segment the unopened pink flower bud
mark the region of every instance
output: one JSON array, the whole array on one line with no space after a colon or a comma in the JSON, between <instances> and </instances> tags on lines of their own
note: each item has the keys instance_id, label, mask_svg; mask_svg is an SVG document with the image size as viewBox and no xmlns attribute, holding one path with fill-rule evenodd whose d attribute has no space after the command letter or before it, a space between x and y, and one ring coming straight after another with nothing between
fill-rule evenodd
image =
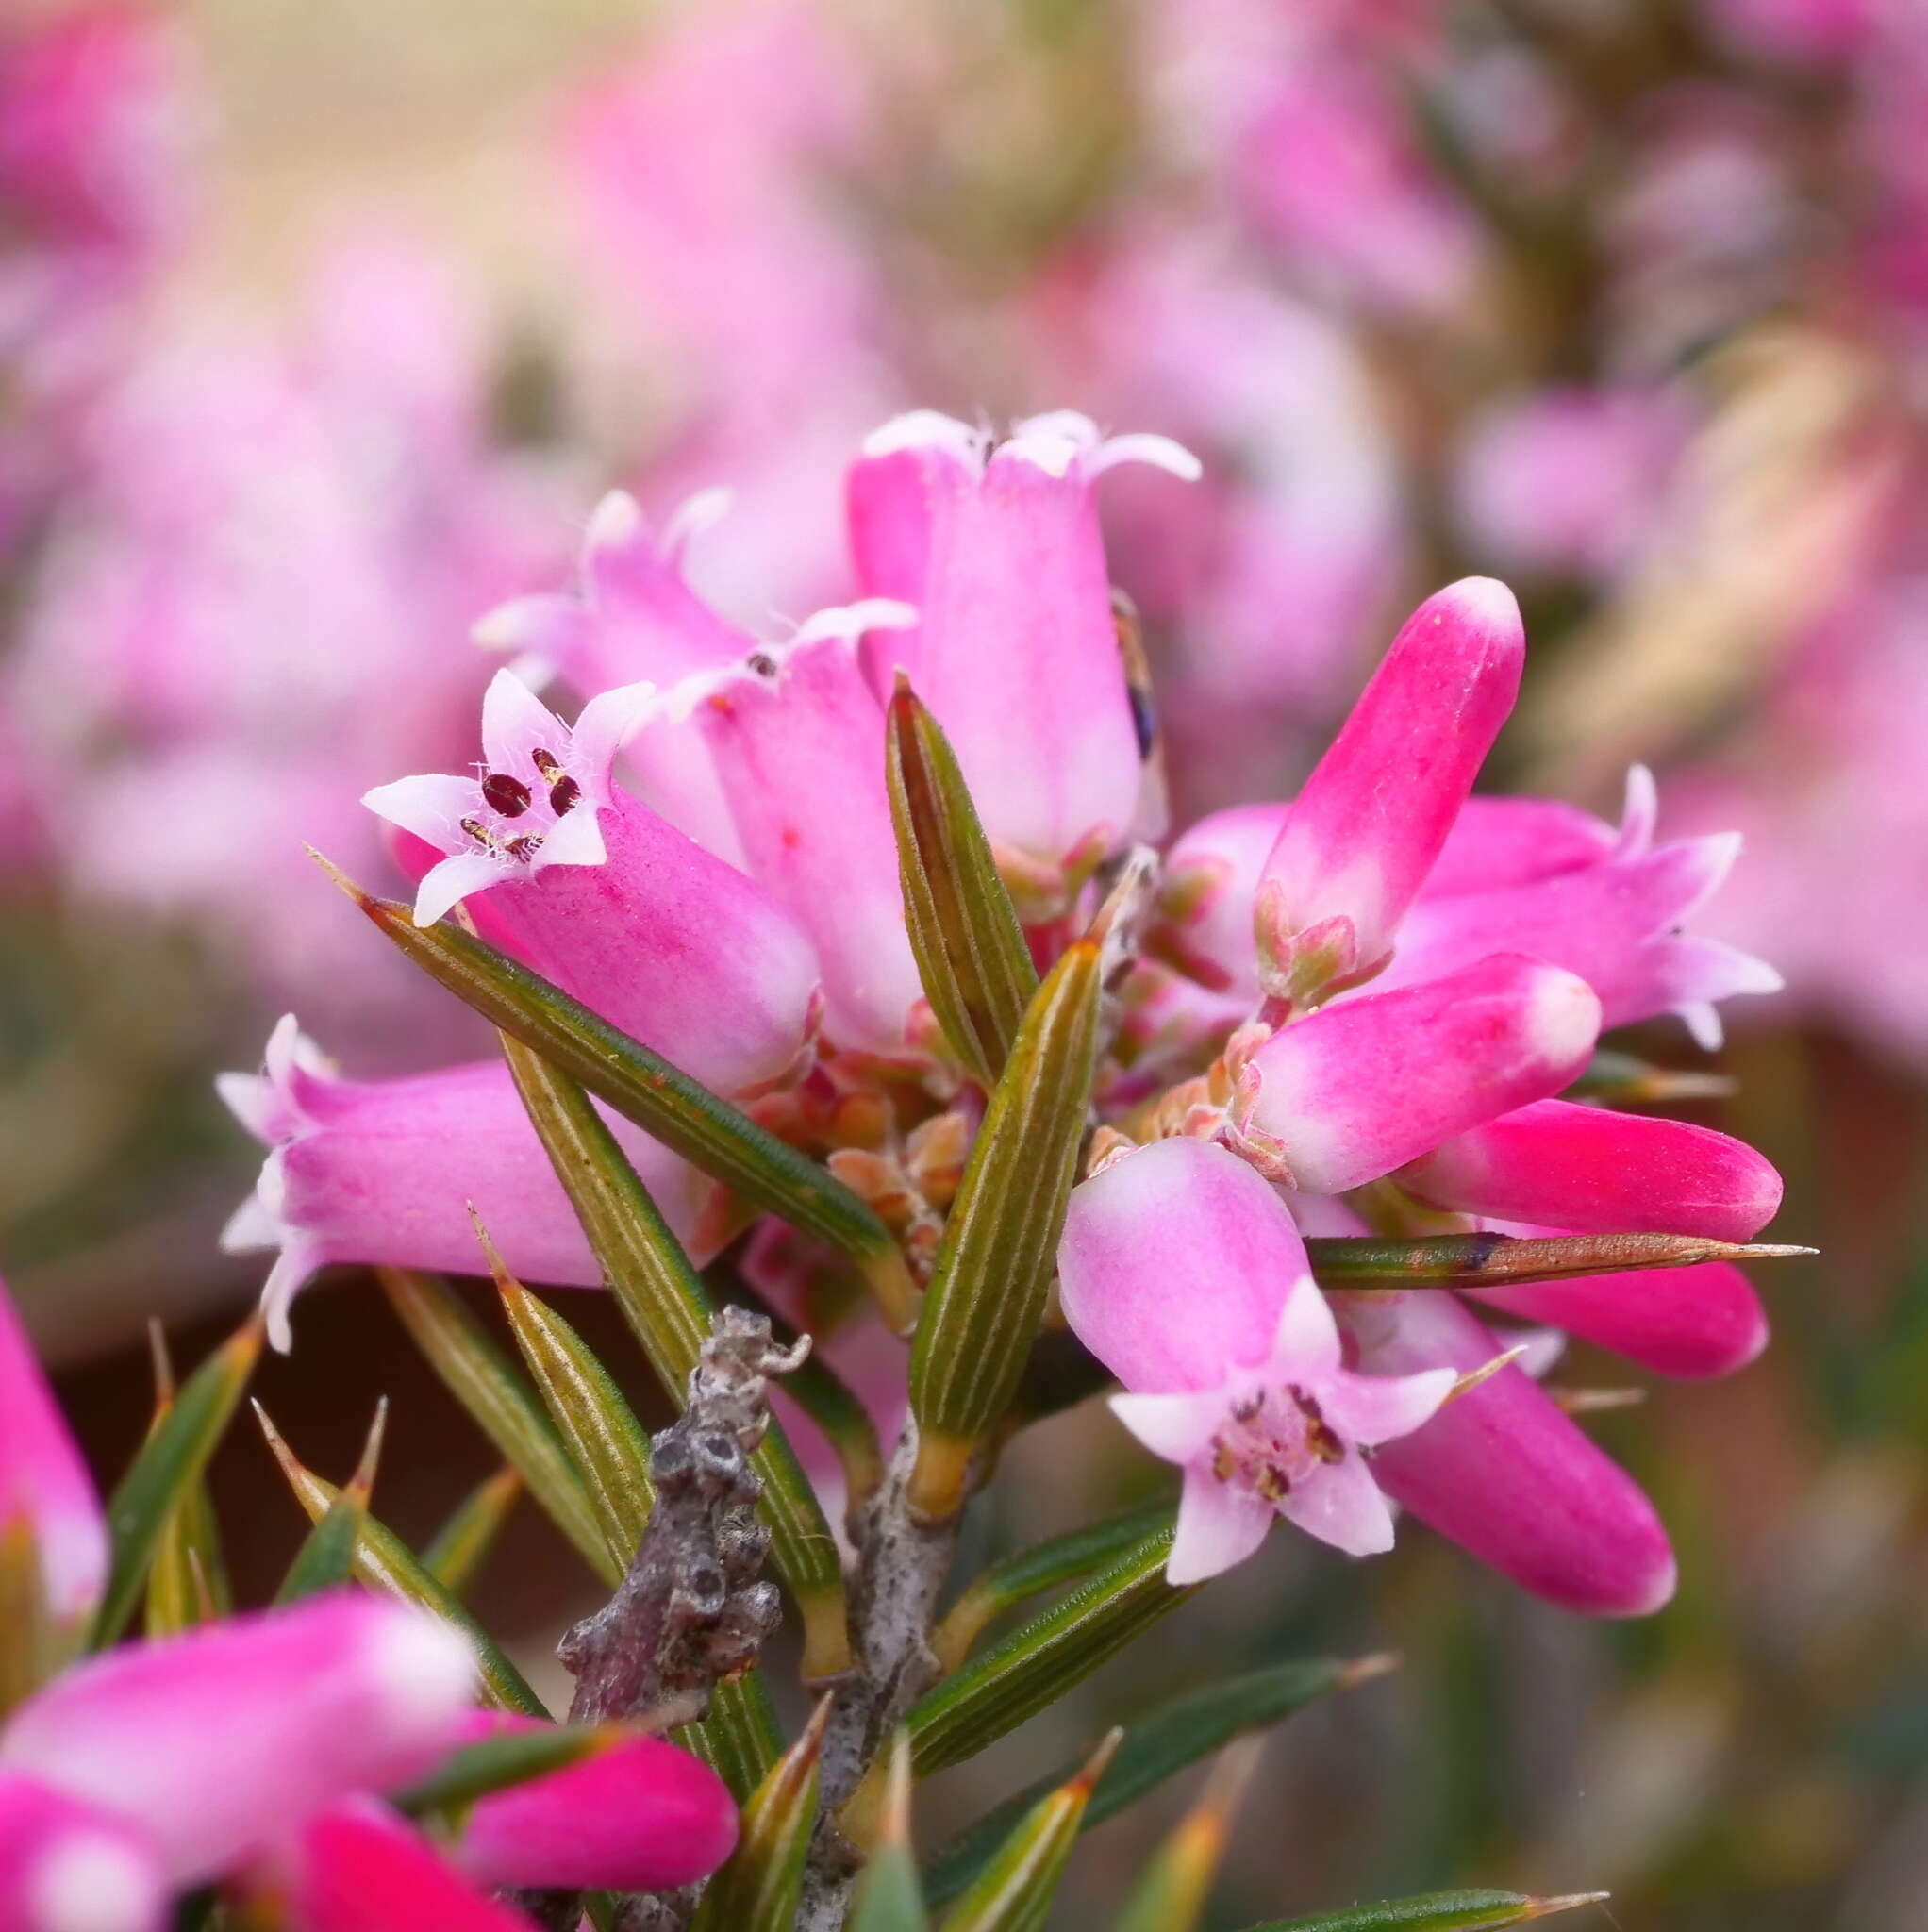
<instances>
[{"instance_id":1,"label":"unopened pink flower bud","mask_svg":"<svg viewBox=\"0 0 1928 1932\"><path fill-rule=\"evenodd\" d=\"M416 923L428 924L465 901L479 932L701 1080L728 1092L741 1091L780 1076L798 1059L813 1022L817 985L816 957L799 925L734 866L706 851L614 783L609 769L617 749L652 693L644 685L593 698L573 727L564 725L507 670L490 685L483 714L484 766L478 775L420 775L374 788L363 799L372 809L445 856L420 880Z\"/></svg>"},{"instance_id":2,"label":"unopened pink flower bud","mask_svg":"<svg viewBox=\"0 0 1928 1932\"><path fill-rule=\"evenodd\" d=\"M944 415L918 410L873 432L849 476L848 496L854 558L866 593L899 599L917 609L916 627L872 638L870 647L880 691L900 664L950 738L990 838L1052 866L1087 845L1108 850L1130 831L1138 807L1143 755L1139 717L1121 653L1093 485L1105 470L1126 461L1149 462L1188 481L1200 475L1197 460L1167 438L1141 434L1104 440L1090 420L1069 410L1022 422L1001 442Z\"/></svg>"},{"instance_id":3,"label":"unopened pink flower bud","mask_svg":"<svg viewBox=\"0 0 1928 1932\"><path fill-rule=\"evenodd\" d=\"M527 1281L565 1286L600 1287L603 1274L538 1137L505 1062L490 1059L388 1081L354 1081L337 1076L289 1016L274 1031L261 1075L223 1074L217 1083L224 1099L244 1126L271 1149L253 1194L231 1220L222 1239L229 1252L277 1251L263 1294L273 1342L282 1350L290 1346L289 1307L312 1274L332 1263L383 1264L457 1273L475 1273L481 1256L469 1208L472 1204L514 1274ZM627 1122L603 1109L605 1119L680 1241L706 1260L699 1234L710 1187L685 1160Z\"/></svg>"},{"instance_id":4,"label":"unopened pink flower bud","mask_svg":"<svg viewBox=\"0 0 1928 1932\"><path fill-rule=\"evenodd\" d=\"M1492 579L1468 578L1428 598L1407 622L1294 804L1268 861L1255 901L1255 921L1267 992L1300 1004L1371 976L1384 966L1405 911L1418 894L1517 695L1525 647L1520 614L1511 591Z\"/></svg>"},{"instance_id":5,"label":"unopened pink flower bud","mask_svg":"<svg viewBox=\"0 0 1928 1932\"><path fill-rule=\"evenodd\" d=\"M388 1808L365 1798L343 1802L309 1819L277 1852L271 1867L275 1893L286 1896L291 1932L530 1932L528 1919L480 1890Z\"/></svg>"},{"instance_id":6,"label":"unopened pink flower bud","mask_svg":"<svg viewBox=\"0 0 1928 1932\"><path fill-rule=\"evenodd\" d=\"M1361 1451L1416 1428L1438 1408L1455 1378L1450 1369L1395 1377L1357 1375L1342 1367L1334 1318L1312 1278L1293 1219L1272 1189L1242 1161L1202 1141L1160 1141L1118 1159L1073 1191L1059 1256L1062 1305L1074 1333L1130 1391L1112 1400L1119 1418L1149 1449L1186 1471L1177 1530L1166 1573L1174 1585L1199 1581L1250 1556L1278 1515L1352 1555L1389 1549L1393 1522Z\"/></svg>"},{"instance_id":7,"label":"unopened pink flower bud","mask_svg":"<svg viewBox=\"0 0 1928 1932\"><path fill-rule=\"evenodd\" d=\"M0 1539L23 1524L32 1542L47 1609L69 1629L84 1622L99 1600L108 1572L109 1538L94 1482L60 1413L6 1288L0 1281Z\"/></svg>"},{"instance_id":8,"label":"unopened pink flower bud","mask_svg":"<svg viewBox=\"0 0 1928 1932\"><path fill-rule=\"evenodd\" d=\"M1598 1616L1635 1616L1659 1609L1673 1593L1677 1568L1665 1530L1641 1491L1518 1365L1506 1366L1446 1405L1423 1427L1378 1451L1372 1469L1383 1489L1418 1518L1523 1588L1567 1609ZM1489 1364L1505 1343L1447 1291L1350 1296L1341 1317L1365 1372L1408 1375L1444 1366L1464 1375Z\"/></svg>"},{"instance_id":9,"label":"unopened pink flower bud","mask_svg":"<svg viewBox=\"0 0 1928 1932\"><path fill-rule=\"evenodd\" d=\"M164 1922L166 1903L162 1876L151 1848L138 1829L21 1774L0 1772L0 1926L10 1932L158 1932Z\"/></svg>"},{"instance_id":10,"label":"unopened pink flower bud","mask_svg":"<svg viewBox=\"0 0 1928 1932\"><path fill-rule=\"evenodd\" d=\"M1580 1233L1660 1232L1735 1241L1750 1241L1771 1220L1782 1200L1782 1180L1770 1163L1752 1147L1722 1133L1688 1124L1549 1099L1499 1116L1452 1138L1400 1171L1400 1184L1434 1206L1476 1215L1551 1225Z\"/></svg>"},{"instance_id":11,"label":"unopened pink flower bud","mask_svg":"<svg viewBox=\"0 0 1928 1932\"><path fill-rule=\"evenodd\" d=\"M899 606L878 605L820 614L789 644L759 653L730 672L690 681L669 697L708 744L751 874L809 935L823 974L825 1038L837 1048L896 1057L906 1055L906 1022L922 991L907 939L885 775L884 709L856 658L856 633L904 615Z\"/></svg>"},{"instance_id":12,"label":"unopened pink flower bud","mask_svg":"<svg viewBox=\"0 0 1928 1932\"><path fill-rule=\"evenodd\" d=\"M128 1823L153 1840L170 1882L183 1887L211 1878L345 1793L382 1790L420 1774L457 1737L474 1694L474 1662L466 1641L449 1625L394 1600L343 1592L285 1609L203 1626L187 1636L125 1647L77 1665L29 1698L0 1731L0 1768L15 1770Z\"/></svg>"},{"instance_id":13,"label":"unopened pink flower bud","mask_svg":"<svg viewBox=\"0 0 1928 1932\"><path fill-rule=\"evenodd\" d=\"M1250 1055L1234 1101L1226 1139L1276 1181L1310 1193L1338 1193L1378 1177L1488 1119L1561 1091L1587 1063L1598 1034L1600 1004L1582 979L1554 966L1515 955L1498 955L1466 970L1420 986L1342 1001L1282 1027Z\"/></svg>"},{"instance_id":14,"label":"unopened pink flower bud","mask_svg":"<svg viewBox=\"0 0 1928 1932\"><path fill-rule=\"evenodd\" d=\"M728 1857L738 1840L737 1807L723 1779L698 1758L659 1739L637 1737L564 1769L488 1796L474 1805L464 1824L455 1856L466 1873L490 1886L523 1888L598 1888L620 1891L659 1890L689 1885L706 1877ZM470 1724L470 1739L538 1726L535 1721L478 1712Z\"/></svg>"}]
</instances>

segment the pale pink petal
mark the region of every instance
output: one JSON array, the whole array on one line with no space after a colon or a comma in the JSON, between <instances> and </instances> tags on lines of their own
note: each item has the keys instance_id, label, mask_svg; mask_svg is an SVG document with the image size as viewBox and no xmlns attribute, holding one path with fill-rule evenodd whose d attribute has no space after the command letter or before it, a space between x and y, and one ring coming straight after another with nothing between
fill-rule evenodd
<instances>
[{"instance_id":1,"label":"pale pink petal","mask_svg":"<svg viewBox=\"0 0 1928 1932\"><path fill-rule=\"evenodd\" d=\"M1340 1365L1340 1341L1330 1307L1306 1268L1291 1280L1281 1310L1267 1371L1281 1381L1327 1376Z\"/></svg>"},{"instance_id":2,"label":"pale pink petal","mask_svg":"<svg viewBox=\"0 0 1928 1932\"><path fill-rule=\"evenodd\" d=\"M1366 1462L1355 1450L1338 1462L1321 1465L1314 1474L1294 1484L1280 1505L1280 1513L1299 1528L1353 1557L1379 1555L1394 1547L1393 1516Z\"/></svg>"},{"instance_id":3,"label":"pale pink petal","mask_svg":"<svg viewBox=\"0 0 1928 1932\"><path fill-rule=\"evenodd\" d=\"M475 815L480 800L475 779L453 774L431 774L409 776L373 788L362 795L361 803L382 819L423 841L445 855L469 849L470 838L461 828L461 820Z\"/></svg>"},{"instance_id":4,"label":"pale pink petal","mask_svg":"<svg viewBox=\"0 0 1928 1932\"><path fill-rule=\"evenodd\" d=\"M506 861L484 853L462 852L442 860L424 874L419 883L411 919L419 928L432 926L470 894L485 891L507 881L512 874Z\"/></svg>"},{"instance_id":5,"label":"pale pink petal","mask_svg":"<svg viewBox=\"0 0 1928 1932\"><path fill-rule=\"evenodd\" d=\"M511 670L504 669L495 673L484 695L481 727L482 746L490 770L523 775L531 768L531 753L540 747L559 758L568 741L568 729Z\"/></svg>"},{"instance_id":6,"label":"pale pink petal","mask_svg":"<svg viewBox=\"0 0 1928 1932\"><path fill-rule=\"evenodd\" d=\"M559 819L546 834L528 869L530 878L554 866L603 866L607 856L601 813L586 806L579 806ZM513 879L513 873L504 873Z\"/></svg>"},{"instance_id":7,"label":"pale pink petal","mask_svg":"<svg viewBox=\"0 0 1928 1932\"><path fill-rule=\"evenodd\" d=\"M1408 1434L1424 1423L1440 1407L1454 1383L1455 1374L1450 1367L1406 1375L1360 1374L1342 1373L1322 1386L1320 1398L1322 1411L1334 1429L1347 1441L1371 1447Z\"/></svg>"},{"instance_id":8,"label":"pale pink petal","mask_svg":"<svg viewBox=\"0 0 1928 1932\"><path fill-rule=\"evenodd\" d=\"M1183 1465L1191 1462L1208 1443L1225 1417L1225 1399L1221 1390L1167 1394L1116 1394L1109 1398L1109 1406L1120 1422L1144 1447L1162 1459Z\"/></svg>"},{"instance_id":9,"label":"pale pink petal","mask_svg":"<svg viewBox=\"0 0 1928 1932\"><path fill-rule=\"evenodd\" d=\"M657 686L646 680L607 691L591 698L579 714L571 735L571 768L599 803L607 799L609 767L625 741L649 713L657 698Z\"/></svg>"},{"instance_id":10,"label":"pale pink petal","mask_svg":"<svg viewBox=\"0 0 1928 1932\"><path fill-rule=\"evenodd\" d=\"M1059 1254L1060 1289L1065 1317L1083 1343L1132 1391L1218 1390L1234 1368L1265 1362L1274 1344L1287 1298L1305 1274L1305 1249L1288 1212L1260 1175L1226 1151L1201 1141L1178 1139L1155 1142L1112 1164L1073 1190Z\"/></svg>"},{"instance_id":11,"label":"pale pink petal","mask_svg":"<svg viewBox=\"0 0 1928 1932\"><path fill-rule=\"evenodd\" d=\"M554 592L521 596L495 607L474 625L470 635L476 645L490 651L528 655L558 667L570 664L578 653L591 620L590 611L574 597Z\"/></svg>"},{"instance_id":12,"label":"pale pink petal","mask_svg":"<svg viewBox=\"0 0 1928 1932\"><path fill-rule=\"evenodd\" d=\"M1275 1517L1271 1506L1254 1494L1217 1480L1208 1471L1195 1467L1186 1473L1177 1516L1176 1530L1165 1571L1167 1581L1176 1588L1202 1582L1241 1562L1260 1547Z\"/></svg>"}]
</instances>

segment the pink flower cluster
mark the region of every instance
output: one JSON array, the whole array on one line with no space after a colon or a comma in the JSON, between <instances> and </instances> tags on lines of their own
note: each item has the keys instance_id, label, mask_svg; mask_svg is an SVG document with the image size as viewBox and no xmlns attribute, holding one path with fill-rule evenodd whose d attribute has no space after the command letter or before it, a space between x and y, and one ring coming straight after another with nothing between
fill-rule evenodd
<instances>
[{"instance_id":1,"label":"pink flower cluster","mask_svg":"<svg viewBox=\"0 0 1928 1932\"><path fill-rule=\"evenodd\" d=\"M216 1881L232 1896L274 1899L293 1932L510 1932L528 1922L491 1898L490 1888L673 1888L707 1875L734 1848L737 1814L725 1788L706 1766L662 1740L639 1736L565 1769L475 1802L452 1846L438 1850L380 1801L464 1745L535 1721L476 1708L476 1672L467 1641L450 1624L391 1599L337 1591L290 1607L208 1624L178 1638L134 1643L74 1661L0 1718L0 1924L10 1932L159 1932L170 1900ZM55 1649L70 1656L82 1645L107 1583L110 1540L100 1502L2 1288L0 1291L0 1547L32 1559Z\"/></svg>"},{"instance_id":2,"label":"pink flower cluster","mask_svg":"<svg viewBox=\"0 0 1928 1932\"><path fill-rule=\"evenodd\" d=\"M1761 963L1682 930L1736 858L1728 838L1654 843L1652 781L1637 773L1620 829L1554 801L1468 796L1517 692L1525 646L1518 608L1503 585L1469 579L1420 607L1295 801L1218 814L1173 840L1099 1094L1105 1125L1072 1208L1060 1265L1064 1318L1124 1387L1122 1419L1186 1473L1173 1578L1204 1577L1251 1552L1275 1512L1354 1554L1390 1544L1389 1496L1533 1590L1577 1609L1632 1614L1666 1600L1674 1572L1666 1537L1646 1500L1519 1365L1452 1393L1511 1344L1447 1292L1325 1296L1309 1276L1301 1234L1406 1226L1750 1238L1774 1214L1780 1182L1757 1154L1712 1130L1562 1101L1605 1027L1675 1012L1713 1038L1720 1001L1776 984ZM1034 417L1002 440L923 412L873 433L850 467L846 495L857 601L762 643L717 619L680 581L681 528L657 534L620 497L594 519L573 595L520 601L483 625L526 675L598 683L571 728L505 670L490 687L473 774L395 780L364 801L393 826L423 924L458 904L482 934L848 1174L887 1167L906 1191L938 1125L967 1143L977 1115L933 1029L908 943L884 775L884 696L903 671L949 733L1040 961L1065 945L1126 853L1164 836L1152 697L1121 652L1095 505L1098 478L1127 460L1193 478L1192 458L1161 437L1104 438L1078 415ZM598 1275L502 1068L478 1064L398 1082L345 1083L325 1073L286 1022L264 1074L224 1087L234 1109L274 1150L230 1240L279 1248L270 1290L280 1341L292 1292L329 1259L474 1268L462 1203L474 1199L519 1275L592 1285ZM1486 1308L1582 1335L1669 1374L1720 1374L1753 1357L1767 1331L1739 1272L1714 1263L1662 1280L1637 1274L1494 1291ZM623 1126L624 1142L702 1257L735 1230L724 1203L673 1155Z\"/></svg>"}]
</instances>

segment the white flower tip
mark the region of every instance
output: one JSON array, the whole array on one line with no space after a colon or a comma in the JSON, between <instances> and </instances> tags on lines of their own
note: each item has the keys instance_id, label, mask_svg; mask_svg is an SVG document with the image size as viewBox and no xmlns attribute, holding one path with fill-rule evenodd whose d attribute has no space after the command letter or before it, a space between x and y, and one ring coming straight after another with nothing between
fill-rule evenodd
<instances>
[{"instance_id":1,"label":"white flower tip","mask_svg":"<svg viewBox=\"0 0 1928 1932\"><path fill-rule=\"evenodd\" d=\"M1591 1053L1601 1029L1603 1011L1599 998L1587 982L1573 973L1537 961L1539 968L1528 991L1528 1006L1524 1023L1526 1035L1535 1052L1550 1065L1578 1064Z\"/></svg>"},{"instance_id":2,"label":"white flower tip","mask_svg":"<svg viewBox=\"0 0 1928 1932\"><path fill-rule=\"evenodd\" d=\"M735 501L735 491L727 486L717 485L697 491L684 500L671 515L663 534L663 547L672 558L679 557L687 545L716 526L729 514Z\"/></svg>"},{"instance_id":3,"label":"white flower tip","mask_svg":"<svg viewBox=\"0 0 1928 1932\"><path fill-rule=\"evenodd\" d=\"M917 409L898 415L866 435L859 448L863 458L876 458L913 449L934 448L946 451L961 461L975 465L982 463L987 440L982 432L964 422L936 410Z\"/></svg>"},{"instance_id":4,"label":"white flower tip","mask_svg":"<svg viewBox=\"0 0 1928 1932\"><path fill-rule=\"evenodd\" d=\"M628 548L645 530L646 526L640 508L635 497L625 491L616 490L605 494L592 511L585 533L584 551L590 557L613 550Z\"/></svg>"},{"instance_id":5,"label":"white flower tip","mask_svg":"<svg viewBox=\"0 0 1928 1932\"><path fill-rule=\"evenodd\" d=\"M1124 463L1141 463L1162 470L1184 482L1196 482L1203 476L1205 467L1194 453L1172 438L1154 433L1134 433L1109 439L1099 446L1088 466L1092 476Z\"/></svg>"},{"instance_id":6,"label":"white flower tip","mask_svg":"<svg viewBox=\"0 0 1928 1932\"><path fill-rule=\"evenodd\" d=\"M472 643L493 654L521 650L543 628L555 598L548 593L512 598L490 609L473 624L469 634Z\"/></svg>"},{"instance_id":7,"label":"white flower tip","mask_svg":"<svg viewBox=\"0 0 1928 1932\"><path fill-rule=\"evenodd\" d=\"M1658 805L1657 785L1652 770L1644 764L1637 763L1629 767L1626 779L1622 812L1615 857L1629 858L1642 855L1652 846L1657 824Z\"/></svg>"},{"instance_id":8,"label":"white flower tip","mask_svg":"<svg viewBox=\"0 0 1928 1932\"><path fill-rule=\"evenodd\" d=\"M29 1914L24 1932L123 1932L153 1923L159 1916L160 1890L158 1873L132 1846L105 1831L83 1827L60 1835L37 1860L29 1884Z\"/></svg>"},{"instance_id":9,"label":"white flower tip","mask_svg":"<svg viewBox=\"0 0 1928 1932\"><path fill-rule=\"evenodd\" d=\"M916 608L896 599L873 598L819 610L801 624L790 641L791 647L799 647L826 639L854 641L873 629L902 629L915 626L919 620Z\"/></svg>"},{"instance_id":10,"label":"white flower tip","mask_svg":"<svg viewBox=\"0 0 1928 1932\"><path fill-rule=\"evenodd\" d=\"M391 1612L374 1627L369 1665L387 1718L407 1735L440 1736L473 1700L476 1677L476 1658L472 1645L460 1632L442 1619L405 1606L385 1606Z\"/></svg>"},{"instance_id":11,"label":"white flower tip","mask_svg":"<svg viewBox=\"0 0 1928 1932\"><path fill-rule=\"evenodd\" d=\"M1469 575L1446 587L1429 601L1436 613L1455 615L1467 625L1509 641L1517 639L1523 642L1523 622L1516 595L1506 584L1497 578Z\"/></svg>"},{"instance_id":12,"label":"white flower tip","mask_svg":"<svg viewBox=\"0 0 1928 1932\"><path fill-rule=\"evenodd\" d=\"M269 1128L269 1122L275 1096L273 1083L263 1075L230 1071L217 1074L213 1078L216 1094L241 1125L253 1137L265 1142L273 1138Z\"/></svg>"}]
</instances>

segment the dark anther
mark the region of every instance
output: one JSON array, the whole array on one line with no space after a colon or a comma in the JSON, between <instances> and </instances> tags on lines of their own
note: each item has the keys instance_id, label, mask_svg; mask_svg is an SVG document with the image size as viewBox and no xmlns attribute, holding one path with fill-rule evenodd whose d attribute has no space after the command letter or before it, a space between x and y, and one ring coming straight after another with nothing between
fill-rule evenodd
<instances>
[{"instance_id":1,"label":"dark anther","mask_svg":"<svg viewBox=\"0 0 1928 1932\"><path fill-rule=\"evenodd\" d=\"M485 802L501 816L513 819L525 812L531 802L530 789L511 774L491 772L483 778L481 790Z\"/></svg>"},{"instance_id":2,"label":"dark anther","mask_svg":"<svg viewBox=\"0 0 1928 1932\"><path fill-rule=\"evenodd\" d=\"M469 816L459 821L460 830L485 847L494 847L494 839L490 830L477 819Z\"/></svg>"},{"instance_id":3,"label":"dark anther","mask_svg":"<svg viewBox=\"0 0 1928 1932\"><path fill-rule=\"evenodd\" d=\"M564 774L553 779L550 791L550 801L553 810L558 817L569 811L579 799L581 787L573 777Z\"/></svg>"},{"instance_id":4,"label":"dark anther","mask_svg":"<svg viewBox=\"0 0 1928 1932\"><path fill-rule=\"evenodd\" d=\"M523 834L509 840L504 849L513 858L526 862L543 843L542 834Z\"/></svg>"},{"instance_id":5,"label":"dark anther","mask_svg":"<svg viewBox=\"0 0 1928 1932\"><path fill-rule=\"evenodd\" d=\"M758 651L750 655L747 660L748 669L758 676L772 679L776 675L777 668L775 661L768 653Z\"/></svg>"},{"instance_id":6,"label":"dark anther","mask_svg":"<svg viewBox=\"0 0 1928 1932\"><path fill-rule=\"evenodd\" d=\"M536 747L530 754L531 759L537 770L551 784L560 770L559 760L545 748Z\"/></svg>"}]
</instances>

